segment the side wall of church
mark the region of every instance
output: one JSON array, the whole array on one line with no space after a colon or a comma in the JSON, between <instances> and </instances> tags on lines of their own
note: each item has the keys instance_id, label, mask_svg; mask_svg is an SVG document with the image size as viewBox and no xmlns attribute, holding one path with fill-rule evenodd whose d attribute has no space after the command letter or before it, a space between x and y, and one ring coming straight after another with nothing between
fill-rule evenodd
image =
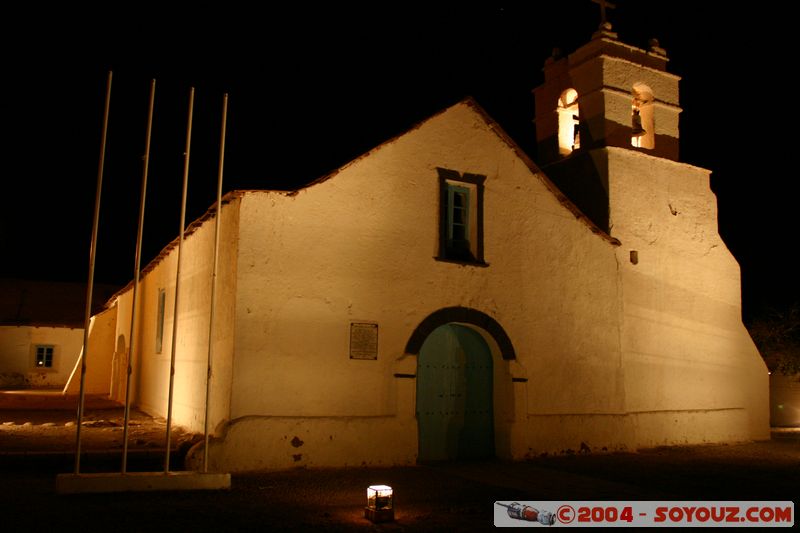
<instances>
[{"instance_id":1,"label":"side wall of church","mask_svg":"<svg viewBox=\"0 0 800 533\"><path fill-rule=\"evenodd\" d=\"M132 344L130 330L133 291L130 287L117 298L118 317L116 330L118 369L127 367L127 355L133 347L132 403L151 415L167 417L170 369L173 341L173 329L178 251L176 239L143 272L137 297L138 312ZM207 367L208 354L215 216L210 216L196 222L189 227L183 244L179 290L177 335L175 345L175 366L172 415L174 424L195 432L202 432L204 427ZM223 205L220 232L220 257L217 280L212 388L209 427L212 432L229 418L230 382L234 335L234 297L236 289L236 269L239 198L234 198ZM125 400L125 372L116 372L112 388L117 398ZM159 294L164 291L163 327L159 343Z\"/></svg>"},{"instance_id":2,"label":"side wall of church","mask_svg":"<svg viewBox=\"0 0 800 533\"><path fill-rule=\"evenodd\" d=\"M608 160L611 233L623 243L617 251L621 267L624 310L622 343L624 356L626 409L634 416L636 446L731 441L769 438L768 371L741 320L741 291L739 266L718 234L716 199L709 186L709 171L620 148L610 148L593 154ZM630 260L635 251L637 264Z\"/></svg>"},{"instance_id":3,"label":"side wall of church","mask_svg":"<svg viewBox=\"0 0 800 533\"><path fill-rule=\"evenodd\" d=\"M494 413L497 456L518 459L538 451L578 448L583 441L599 448L626 442L624 380L620 350L618 266L613 244L565 206L526 160L469 103L461 103L351 163L328 178L294 193L249 192L242 198L237 273L235 350L230 421L224 438L211 447L211 465L228 471L299 466L408 464L416 461L418 441L415 407L417 356L404 351L413 331L429 314L447 307L469 307L493 317L507 333L516 352L516 361L504 360L494 344ZM436 260L439 248L439 189L437 167L485 176L485 267ZM353 359L350 355L350 323L378 324L377 359Z\"/></svg>"}]
</instances>

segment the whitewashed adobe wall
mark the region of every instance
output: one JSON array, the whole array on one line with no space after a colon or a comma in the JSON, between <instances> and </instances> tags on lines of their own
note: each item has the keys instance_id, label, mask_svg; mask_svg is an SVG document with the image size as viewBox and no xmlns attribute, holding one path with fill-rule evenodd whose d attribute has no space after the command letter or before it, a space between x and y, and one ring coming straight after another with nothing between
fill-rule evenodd
<instances>
[{"instance_id":1,"label":"whitewashed adobe wall","mask_svg":"<svg viewBox=\"0 0 800 533\"><path fill-rule=\"evenodd\" d=\"M204 424L214 233L215 214L210 213L190 226L183 244L175 364L174 398L172 415L174 423L191 431L202 432ZM166 417L169 391L169 373L173 331L177 253L177 240L172 243L150 264L142 275L137 306L139 310L133 340L133 358L132 402L150 414ZM210 426L212 431L229 417L230 370L233 347L234 300L239 199L234 197L223 201L214 339L215 345L213 368ZM123 346L129 351L131 346L130 321L132 302L132 291L130 287L117 298L118 316L115 335L117 346ZM156 342L158 311L158 294L161 289L165 290L165 313L161 353L157 353ZM124 383L118 383L119 396L124 398Z\"/></svg>"},{"instance_id":2,"label":"whitewashed adobe wall","mask_svg":"<svg viewBox=\"0 0 800 533\"><path fill-rule=\"evenodd\" d=\"M718 442L769 438L767 369L742 322L741 315L739 266L717 232L716 199L709 186L709 171L621 148L607 148L604 152L608 164L611 234L623 241L618 253L621 270L624 307L623 347L626 378L627 410L636 415L636 446L700 442ZM638 264L631 263L630 251L637 253Z\"/></svg>"},{"instance_id":3,"label":"whitewashed adobe wall","mask_svg":"<svg viewBox=\"0 0 800 533\"><path fill-rule=\"evenodd\" d=\"M306 466L414 463L418 445L413 381L394 378L394 373L416 373L416 357L403 352L414 329L432 312L452 305L473 308L495 318L510 336L518 361L502 361L495 352L496 453L503 457L523 458L540 439L563 446L557 424L529 425L532 413L553 421L564 412L582 416L583 437L610 446L615 437L598 413L619 414L625 406L619 344L619 292L614 246L558 201L552 191L470 103L460 103L344 167L329 178L295 193L249 192L242 198L237 290L236 343L231 402L231 424L224 439L212 449L212 465L228 470ZM485 268L437 261L439 205L437 167L485 175ZM378 360L349 360L349 322L376 322L379 326ZM528 378L528 384L512 383L511 377Z\"/></svg>"},{"instance_id":4,"label":"whitewashed adobe wall","mask_svg":"<svg viewBox=\"0 0 800 533\"><path fill-rule=\"evenodd\" d=\"M7 386L18 384L25 388L58 388L64 386L80 353L83 340L83 329L63 327L7 326L0 326L0 360L3 365L0 369L0 374L7 374ZM35 345L47 345L54 346L53 367L48 369L39 369L35 367Z\"/></svg>"},{"instance_id":5,"label":"whitewashed adobe wall","mask_svg":"<svg viewBox=\"0 0 800 533\"><path fill-rule=\"evenodd\" d=\"M89 349L86 367L86 374L84 384L84 392L88 394L110 394L113 381L112 372L112 367L114 355L114 337L116 329L117 306L113 305L91 318L89 333ZM79 395L80 391L81 371L80 362L77 358L64 390L65 394ZM84 341L81 337L81 346Z\"/></svg>"}]
</instances>

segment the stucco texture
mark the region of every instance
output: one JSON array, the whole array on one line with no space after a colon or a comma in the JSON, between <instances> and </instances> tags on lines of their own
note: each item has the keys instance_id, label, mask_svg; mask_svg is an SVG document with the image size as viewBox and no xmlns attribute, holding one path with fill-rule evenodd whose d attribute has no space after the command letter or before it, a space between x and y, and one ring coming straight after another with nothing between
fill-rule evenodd
<instances>
[{"instance_id":1,"label":"stucco texture","mask_svg":"<svg viewBox=\"0 0 800 533\"><path fill-rule=\"evenodd\" d=\"M181 251L182 259L178 300L178 323L175 329L176 276L178 263L177 239L166 247L159 257L143 270L136 302L137 312L133 335L131 333L132 285L116 297L117 313L114 350L117 359L112 388L118 401L125 399L127 354L133 352L130 401L149 414L166 418L170 385L170 369L174 345L173 422L189 431L202 432L205 426L206 394L209 354L209 334L214 242L215 208L188 227ZM238 224L238 199L234 197L223 202L220 229L220 257L217 273L216 303L211 360L212 373L209 403L209 426L212 432L229 417L230 371L232 358L236 256ZM159 291L164 291L163 333L160 352L157 344Z\"/></svg>"},{"instance_id":2,"label":"stucco texture","mask_svg":"<svg viewBox=\"0 0 800 533\"><path fill-rule=\"evenodd\" d=\"M649 445L680 442L700 442L768 438L767 410L768 406L767 369L741 321L739 266L717 233L716 199L709 187L709 171L619 148L608 148L605 152L608 168L611 233L624 243L618 251L622 267L624 315L623 349L626 369L628 409L665 420L653 424L680 427L682 415L706 413L705 422L698 424L692 423L672 434L660 435L656 428L640 432L639 443ZM634 265L629 259L630 251L637 251L638 262Z\"/></svg>"}]
</instances>

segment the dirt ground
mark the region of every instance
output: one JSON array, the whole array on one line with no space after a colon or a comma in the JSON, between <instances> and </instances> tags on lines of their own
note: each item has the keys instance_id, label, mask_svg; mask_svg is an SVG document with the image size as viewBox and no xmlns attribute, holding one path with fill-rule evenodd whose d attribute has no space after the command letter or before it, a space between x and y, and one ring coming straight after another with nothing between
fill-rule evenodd
<instances>
[{"instance_id":1,"label":"dirt ground","mask_svg":"<svg viewBox=\"0 0 800 533\"><path fill-rule=\"evenodd\" d=\"M495 461L385 468L304 469L232 475L232 488L227 491L200 491L65 495L55 494L55 475L72 471L75 438L74 413L70 408L40 410L33 403L21 404L0 396L0 531L144 531L153 530L232 531L307 530L346 531L493 531L494 501L634 500L695 501L800 501L800 430L775 430L770 441L723 445L687 446L641 450L637 453L585 454L540 458L524 462ZM114 471L120 461L122 408L91 402L86 411L83 435L86 463L98 471ZM158 471L163 457L164 422L135 411L131 418L131 461L135 470ZM366 486L378 483L392 485L395 490L395 522L372 525L363 516ZM199 437L174 429L174 449L182 449ZM177 452L171 464L180 463Z\"/></svg>"},{"instance_id":2,"label":"dirt ground","mask_svg":"<svg viewBox=\"0 0 800 533\"><path fill-rule=\"evenodd\" d=\"M77 397L62 397L60 392L42 392L35 394L20 392L0 391L0 454L17 454L74 453L76 442ZM81 435L81 448L88 453L109 452L122 449L124 429L124 408L116 403L97 397L87 397L84 406ZM131 409L129 414L128 431L128 447L133 452L165 450L166 434L166 421L162 418L154 418L136 409ZM171 431L171 449L185 450L203 437L189 433L179 426L174 426Z\"/></svg>"}]
</instances>

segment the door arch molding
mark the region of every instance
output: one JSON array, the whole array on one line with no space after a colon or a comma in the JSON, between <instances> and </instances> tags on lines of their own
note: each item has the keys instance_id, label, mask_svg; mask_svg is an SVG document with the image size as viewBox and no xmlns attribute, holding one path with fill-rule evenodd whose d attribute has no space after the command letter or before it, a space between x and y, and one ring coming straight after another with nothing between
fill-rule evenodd
<instances>
[{"instance_id":1,"label":"door arch molding","mask_svg":"<svg viewBox=\"0 0 800 533\"><path fill-rule=\"evenodd\" d=\"M405 348L405 353L418 355L424 342L433 331L443 325L451 323L461 323L474 325L486 331L494 340L497 344L504 360L516 360L516 353L509 337L500 324L492 317L480 311L470 308L460 306L443 308L432 313L419 324L410 337Z\"/></svg>"}]
</instances>

